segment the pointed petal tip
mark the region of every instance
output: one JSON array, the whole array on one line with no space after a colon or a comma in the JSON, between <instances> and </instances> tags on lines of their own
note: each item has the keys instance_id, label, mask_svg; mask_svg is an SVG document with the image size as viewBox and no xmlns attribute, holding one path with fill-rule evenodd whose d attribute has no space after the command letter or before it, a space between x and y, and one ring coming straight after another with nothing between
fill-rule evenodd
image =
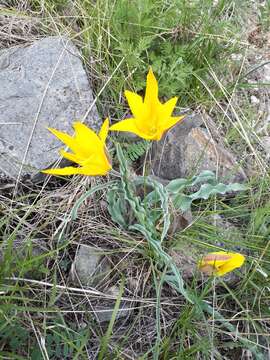
<instances>
[{"instance_id":1,"label":"pointed petal tip","mask_svg":"<svg viewBox=\"0 0 270 360\"><path fill-rule=\"evenodd\" d=\"M108 136L109 126L109 118L107 117L104 121L102 125L98 134L99 138L101 141L103 145L105 145L107 136Z\"/></svg>"},{"instance_id":2,"label":"pointed petal tip","mask_svg":"<svg viewBox=\"0 0 270 360\"><path fill-rule=\"evenodd\" d=\"M59 131L55 129L50 127L46 127L48 131L50 131L52 133L55 131Z\"/></svg>"},{"instance_id":3,"label":"pointed petal tip","mask_svg":"<svg viewBox=\"0 0 270 360\"><path fill-rule=\"evenodd\" d=\"M43 170L40 172L50 175L58 175L62 176L78 174L81 173L77 170L80 168L71 167L70 165L70 167L58 168L52 168Z\"/></svg>"},{"instance_id":4,"label":"pointed petal tip","mask_svg":"<svg viewBox=\"0 0 270 360\"><path fill-rule=\"evenodd\" d=\"M124 93L124 94L127 99L127 95L128 96L131 94L135 94L135 93L129 90L125 90Z\"/></svg>"},{"instance_id":5,"label":"pointed petal tip","mask_svg":"<svg viewBox=\"0 0 270 360\"><path fill-rule=\"evenodd\" d=\"M121 120L114 124L109 127L109 130L112 131L119 131L134 132L135 129L136 131L135 120L134 118L127 118L129 119L125 119Z\"/></svg>"},{"instance_id":6,"label":"pointed petal tip","mask_svg":"<svg viewBox=\"0 0 270 360\"><path fill-rule=\"evenodd\" d=\"M154 75L153 71L152 66L150 66L148 72L148 74L153 74Z\"/></svg>"},{"instance_id":7,"label":"pointed petal tip","mask_svg":"<svg viewBox=\"0 0 270 360\"><path fill-rule=\"evenodd\" d=\"M48 130L54 135L59 138L59 136L69 136L68 134L62 131L55 129L56 128L47 127ZM61 139L60 139L61 141L63 140Z\"/></svg>"},{"instance_id":8,"label":"pointed petal tip","mask_svg":"<svg viewBox=\"0 0 270 360\"><path fill-rule=\"evenodd\" d=\"M126 90L125 89L124 94L127 100L132 97L137 97L138 99L140 98L142 102L142 96L141 96L135 92L128 90Z\"/></svg>"},{"instance_id":9,"label":"pointed petal tip","mask_svg":"<svg viewBox=\"0 0 270 360\"><path fill-rule=\"evenodd\" d=\"M72 125L72 126L76 132L76 128L80 126L80 125L84 125L82 122L78 121L74 121Z\"/></svg>"},{"instance_id":10,"label":"pointed petal tip","mask_svg":"<svg viewBox=\"0 0 270 360\"><path fill-rule=\"evenodd\" d=\"M146 79L146 87L145 92L144 103L149 105L150 104L156 104L156 106L159 102L158 97L158 83L156 78L152 70L152 68L150 68Z\"/></svg>"},{"instance_id":11,"label":"pointed petal tip","mask_svg":"<svg viewBox=\"0 0 270 360\"><path fill-rule=\"evenodd\" d=\"M153 71L152 67L150 66L147 76L147 77L152 78L154 78L156 81L156 78Z\"/></svg>"},{"instance_id":12,"label":"pointed petal tip","mask_svg":"<svg viewBox=\"0 0 270 360\"><path fill-rule=\"evenodd\" d=\"M53 169L44 169L46 170L41 170L40 173L47 174L49 175L51 171L51 170L55 170Z\"/></svg>"},{"instance_id":13,"label":"pointed petal tip","mask_svg":"<svg viewBox=\"0 0 270 360\"><path fill-rule=\"evenodd\" d=\"M103 124L104 126L109 127L109 118L108 117L104 120Z\"/></svg>"},{"instance_id":14,"label":"pointed petal tip","mask_svg":"<svg viewBox=\"0 0 270 360\"><path fill-rule=\"evenodd\" d=\"M47 175L58 175L57 172L57 170L60 170L56 168L55 169L51 168L52 169L41 170L40 172Z\"/></svg>"},{"instance_id":15,"label":"pointed petal tip","mask_svg":"<svg viewBox=\"0 0 270 360\"><path fill-rule=\"evenodd\" d=\"M75 133L79 131L83 131L86 132L90 130L90 131L94 132L88 125L80 121L75 121L74 123L73 121L72 127L74 128L75 132Z\"/></svg>"}]
</instances>

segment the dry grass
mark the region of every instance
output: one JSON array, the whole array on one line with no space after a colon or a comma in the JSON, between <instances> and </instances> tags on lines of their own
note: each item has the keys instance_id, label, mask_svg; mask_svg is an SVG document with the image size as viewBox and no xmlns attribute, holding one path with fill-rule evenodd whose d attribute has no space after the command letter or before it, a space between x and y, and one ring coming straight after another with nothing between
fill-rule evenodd
<instances>
[{"instance_id":1,"label":"dry grass","mask_svg":"<svg viewBox=\"0 0 270 360\"><path fill-rule=\"evenodd\" d=\"M249 80L258 81L257 71L244 78L245 73L252 67L252 51L246 37L239 40L244 48L240 66L228 70L229 79L221 79L214 62L208 66L208 75L216 85L215 94L205 79L197 77L205 92L200 104L195 90L191 95L194 99L193 107L210 113L223 140L236 154L250 176L251 191L234 199L224 200L214 199L193 209L194 220L191 226L168 239L167 248L175 248L181 241L206 250L218 243L238 247L248 255L248 262L237 284L232 286L221 280L194 278L189 285L199 298L211 304L238 330L234 333L226 330L221 321L199 313L196 307L189 304L169 286L164 285L159 297L154 279L154 266L147 255L147 244L139 234L122 231L110 220L104 193L100 192L83 203L77 220L67 224L66 220L77 199L89 188L108 179L84 179L77 177L68 180L50 179L34 184L28 179L22 179L18 184L3 178L0 183L0 234L4 256L0 273L0 356L9 359L31 358L36 359L98 359L107 332L108 340L104 358L125 359L248 359L248 355L260 359L269 357L269 289L267 281L270 275L269 240L269 158L261 144L261 134L269 135L269 130L264 121L270 92L241 86ZM82 50L86 68L97 96L96 101L101 113L111 113L113 118L122 116L126 111L120 91L126 82L132 84L131 78L137 67L129 68L119 50L108 46L114 41L108 13L102 13L103 3L78 0L74 2L37 1L3 1L0 10L0 49L16 46L23 46L47 35L68 34ZM102 249L111 266L111 272L92 289L71 282L70 273L76 252L81 243ZM114 308L122 285L121 303L131 309L128 316L112 323L112 331L108 334L108 323L97 322L97 310L100 305ZM209 224L209 218L217 213L235 225L243 239L233 242L230 229L221 230L217 224ZM260 121L254 118L254 108L248 102L253 93L261 98ZM244 336L254 348L253 356L240 340ZM233 16L236 3L232 1L231 11L226 11L226 17Z\"/></svg>"}]
</instances>

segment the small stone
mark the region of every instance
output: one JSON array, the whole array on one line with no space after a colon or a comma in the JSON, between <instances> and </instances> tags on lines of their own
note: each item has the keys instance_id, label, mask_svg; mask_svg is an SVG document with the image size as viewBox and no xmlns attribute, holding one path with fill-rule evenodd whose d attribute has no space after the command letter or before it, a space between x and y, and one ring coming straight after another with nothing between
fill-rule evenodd
<instances>
[{"instance_id":1,"label":"small stone","mask_svg":"<svg viewBox=\"0 0 270 360\"><path fill-rule=\"evenodd\" d=\"M82 120L93 102L92 91L77 48L67 38L59 36L45 38L25 47L14 47L0 51L0 172L14 178L20 175L32 175L43 169L52 165L59 157L58 149L64 145L56 137L49 133L47 126L72 134L72 123L76 120ZM96 129L100 126L100 120L95 105L85 120L88 125Z\"/></svg>"},{"instance_id":2,"label":"small stone","mask_svg":"<svg viewBox=\"0 0 270 360\"><path fill-rule=\"evenodd\" d=\"M114 311L115 302L110 305L112 306L106 305L98 305L94 307L95 314L97 318L100 323L110 321L113 313ZM134 309L131 309L132 304L127 305L123 300L120 304L119 308L116 315L116 320L126 318L126 319L132 314L133 310ZM108 295L112 296L116 298L119 296L120 290L118 286L114 285L107 290Z\"/></svg>"},{"instance_id":3,"label":"small stone","mask_svg":"<svg viewBox=\"0 0 270 360\"><path fill-rule=\"evenodd\" d=\"M138 290L140 286L140 282L138 278L130 277L127 279L129 288L133 291L137 291Z\"/></svg>"},{"instance_id":4,"label":"small stone","mask_svg":"<svg viewBox=\"0 0 270 360\"><path fill-rule=\"evenodd\" d=\"M268 136L263 136L261 139L261 143L267 155L267 159L268 158L270 157L270 137Z\"/></svg>"},{"instance_id":5,"label":"small stone","mask_svg":"<svg viewBox=\"0 0 270 360\"><path fill-rule=\"evenodd\" d=\"M27 240L26 239L25 235L23 235L23 232L19 232L21 233L18 233L17 238L13 241L12 246L12 257L14 260L14 262L21 259L26 259L26 256L27 258L29 253L31 258L37 257L45 253L49 250L45 241L41 239L31 239L31 241ZM1 245L0 250L0 267L5 254L6 249L9 248L10 244L5 240L4 240Z\"/></svg>"},{"instance_id":6,"label":"small stone","mask_svg":"<svg viewBox=\"0 0 270 360\"><path fill-rule=\"evenodd\" d=\"M116 297L118 297L120 290L118 286L114 285L110 287L107 292L109 295Z\"/></svg>"},{"instance_id":7,"label":"small stone","mask_svg":"<svg viewBox=\"0 0 270 360\"><path fill-rule=\"evenodd\" d=\"M85 245L81 245L78 250L73 264L72 265L70 276L71 281L77 284L84 286L95 286L107 276L111 270L111 266L106 257L104 257L103 250L91 246Z\"/></svg>"},{"instance_id":8,"label":"small stone","mask_svg":"<svg viewBox=\"0 0 270 360\"><path fill-rule=\"evenodd\" d=\"M260 100L255 96L253 94L250 98L251 104L255 104L253 105L258 104L260 103Z\"/></svg>"},{"instance_id":9,"label":"small stone","mask_svg":"<svg viewBox=\"0 0 270 360\"><path fill-rule=\"evenodd\" d=\"M94 307L96 317L100 323L106 322L111 320L112 315L114 311L115 302L110 305L112 306L106 305L98 305ZM120 304L119 308L116 315L116 320L127 318L131 315L133 311L131 308L131 304L127 305L123 300ZM119 296L120 290L118 286L114 285L107 290L108 295L112 296L116 298Z\"/></svg>"},{"instance_id":10,"label":"small stone","mask_svg":"<svg viewBox=\"0 0 270 360\"><path fill-rule=\"evenodd\" d=\"M192 221L192 214L190 210L187 211L183 213L177 212L172 213L171 217L171 221L170 226L168 232L169 235L171 236L176 233L188 227L188 225L190 225Z\"/></svg>"},{"instance_id":11,"label":"small stone","mask_svg":"<svg viewBox=\"0 0 270 360\"><path fill-rule=\"evenodd\" d=\"M110 321L114 311L114 307L99 306L95 306L94 311L95 309L95 314L97 318L97 320L101 323ZM123 319L128 319L132 313L133 311L130 306L128 306L125 304L121 304L117 312L116 316L116 320Z\"/></svg>"},{"instance_id":12,"label":"small stone","mask_svg":"<svg viewBox=\"0 0 270 360\"><path fill-rule=\"evenodd\" d=\"M235 53L231 54L231 59L234 61L241 61L243 59L243 55L241 54L240 54Z\"/></svg>"},{"instance_id":13,"label":"small stone","mask_svg":"<svg viewBox=\"0 0 270 360\"><path fill-rule=\"evenodd\" d=\"M79 323L79 328L81 329L85 329L89 326L88 325L86 322L82 321Z\"/></svg>"},{"instance_id":14,"label":"small stone","mask_svg":"<svg viewBox=\"0 0 270 360\"><path fill-rule=\"evenodd\" d=\"M182 276L184 281L189 281L194 278L195 275L197 270L196 261L196 256L192 255L191 256L190 250L191 252L190 246L188 247L187 245L186 249L180 250L171 250L170 254L175 263L179 270ZM197 258L199 259L199 255Z\"/></svg>"},{"instance_id":15,"label":"small stone","mask_svg":"<svg viewBox=\"0 0 270 360\"><path fill-rule=\"evenodd\" d=\"M239 252L244 253L246 250L241 247L242 240L244 236L244 235L240 229L230 221L218 214L210 214L207 220L207 217L206 219L210 226L212 226L216 229L212 229L217 232L219 235L216 240L215 245L221 247L221 248L225 247L225 250L228 250L235 252ZM230 241L230 248L226 249L226 245L222 240L218 240L218 238L221 239L226 239L227 242Z\"/></svg>"},{"instance_id":16,"label":"small stone","mask_svg":"<svg viewBox=\"0 0 270 360\"><path fill-rule=\"evenodd\" d=\"M180 123L175 126L165 135L161 141L154 143L152 151L152 160L151 165L154 175L166 179L170 180L178 178L184 178L201 173L204 170L209 170L217 173L219 179L224 182L233 181L241 182L247 179L243 170L239 165L235 157L223 146L215 141L202 126L202 119L197 115L192 116L188 116Z\"/></svg>"},{"instance_id":17,"label":"small stone","mask_svg":"<svg viewBox=\"0 0 270 360\"><path fill-rule=\"evenodd\" d=\"M226 219L220 215L218 214L211 214L209 217L209 218L208 222L220 230L223 231L233 230L234 232L236 229L236 227Z\"/></svg>"},{"instance_id":18,"label":"small stone","mask_svg":"<svg viewBox=\"0 0 270 360\"><path fill-rule=\"evenodd\" d=\"M248 349L242 349L242 352L241 359L246 360L253 360L254 358L252 352Z\"/></svg>"},{"instance_id":19,"label":"small stone","mask_svg":"<svg viewBox=\"0 0 270 360\"><path fill-rule=\"evenodd\" d=\"M269 83L270 81L270 64L268 63L266 64L265 64L263 68L264 70L264 78L263 80L267 83Z\"/></svg>"}]
</instances>

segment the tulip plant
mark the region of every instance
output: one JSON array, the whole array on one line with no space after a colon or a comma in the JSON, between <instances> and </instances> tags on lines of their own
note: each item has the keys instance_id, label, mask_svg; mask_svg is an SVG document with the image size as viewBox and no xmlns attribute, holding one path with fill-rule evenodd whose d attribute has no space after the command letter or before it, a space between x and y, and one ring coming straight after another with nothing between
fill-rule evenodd
<instances>
[{"instance_id":1,"label":"tulip plant","mask_svg":"<svg viewBox=\"0 0 270 360\"><path fill-rule=\"evenodd\" d=\"M81 203L89 196L102 188L107 190L108 207L113 221L117 222L122 227L131 231L138 231L147 240L152 258L157 262L159 268L165 268L164 280L185 296L190 302L194 302L194 298L191 293L186 291L180 272L170 257L163 249L162 243L166 238L170 224L170 215L171 203L176 210L185 211L191 208L192 201L199 199L207 199L213 194L223 194L229 191L245 190L245 186L238 184L227 184L217 183L214 173L206 171L190 179L174 179L166 187L149 176L135 176L130 174L129 167L119 142L116 146L116 152L119 163L120 177L91 189L81 197L75 205L71 214L71 219L76 218L78 209ZM109 126L109 119L105 120L98 134L82 123L76 121L73 126L75 131L74 137L54 129L49 128L50 132L63 142L71 151L60 150L60 154L65 158L79 165L78 167L72 166L43 170L44 173L54 175L69 175L78 174L88 176L105 175L110 173L115 175L106 145L106 140L109 131L120 131L131 132L144 139L157 141L161 139L165 132L183 119L183 116L171 116L177 102L177 96L162 104L158 97L158 84L151 68L147 76L145 97L129 91L124 92L133 117ZM222 250L202 257L198 264L198 268L205 274L217 276L222 276L240 266L244 263L244 255L236 254ZM150 190L143 200L137 194L137 188L145 184ZM201 186L197 192L186 194L185 190L196 186ZM127 218L127 209L133 213L133 223ZM162 230L158 230L157 224L163 224Z\"/></svg>"},{"instance_id":2,"label":"tulip plant","mask_svg":"<svg viewBox=\"0 0 270 360\"><path fill-rule=\"evenodd\" d=\"M144 99L135 93L126 90L125 94L133 117L118 122L110 126L108 118L105 120L98 134L82 123L76 121L73 126L75 131L74 137L54 129L48 129L72 151L60 150L61 156L75 163L78 167L72 166L42 170L44 173L52 175L71 175L76 174L90 176L105 175L109 174L117 179L110 180L103 184L96 185L86 192L75 204L71 212L64 221L60 235L60 239L69 223L77 218L77 213L80 206L86 199L97 191L105 190L107 193L108 209L113 221L126 230L139 232L147 242L148 248L145 253L155 265L154 270L159 272L160 285L157 287L160 289L164 281L184 296L186 300L197 306L199 312L206 312L222 322L228 331L236 332L235 327L231 324L215 309L205 301L201 299L188 287L184 284L180 270L169 255L163 248L163 243L166 239L169 230L171 219L171 209L183 212L190 209L193 201L199 199L207 199L212 195L241 190L245 190L246 186L236 183L228 184L218 183L214 173L210 171L204 171L200 174L191 178L173 180L166 186L155 180L150 176L134 176L131 172L120 143L116 143L116 153L119 165L119 173L112 168L112 163L106 145L106 140L109 131L120 131L131 132L148 141L159 141L165 132L182 120L184 116L171 116L177 102L177 96L162 104L158 99L158 84L151 68L147 74L146 89ZM221 250L207 254L198 259L198 269L204 274L215 277L220 277L243 265L245 258L242 254ZM247 339L238 336L239 340L255 354L255 351ZM138 195L142 187L150 190L143 198ZM191 192L194 187L199 188L199 190ZM155 273L155 284L158 278Z\"/></svg>"}]
</instances>

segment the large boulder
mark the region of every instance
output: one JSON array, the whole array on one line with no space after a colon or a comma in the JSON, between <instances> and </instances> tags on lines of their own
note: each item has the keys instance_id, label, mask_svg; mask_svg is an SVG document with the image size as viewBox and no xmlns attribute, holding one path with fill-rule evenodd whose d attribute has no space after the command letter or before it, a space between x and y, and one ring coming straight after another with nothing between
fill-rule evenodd
<instances>
[{"instance_id":1,"label":"large boulder","mask_svg":"<svg viewBox=\"0 0 270 360\"><path fill-rule=\"evenodd\" d=\"M14 47L0 51L0 162L0 173L13 177L27 174L31 175L49 166L59 158L58 151L60 143L55 137L48 132L47 127L52 127L72 134L72 124L74 120L82 120L85 116L85 120L92 128L99 128L100 120L94 105L88 115L88 110L93 102L92 91L78 50L71 41L64 37L56 36L42 39L27 47Z\"/></svg>"},{"instance_id":2,"label":"large boulder","mask_svg":"<svg viewBox=\"0 0 270 360\"><path fill-rule=\"evenodd\" d=\"M204 128L202 118L198 115L192 115L187 117L181 122L168 131L160 141L153 144L151 164L153 174L161 178L170 180L178 178L183 178L198 174L204 170L209 170L217 173L218 178L224 181L244 181L246 176L242 168L239 164L235 156L227 149L210 136L208 131Z\"/></svg>"}]
</instances>

